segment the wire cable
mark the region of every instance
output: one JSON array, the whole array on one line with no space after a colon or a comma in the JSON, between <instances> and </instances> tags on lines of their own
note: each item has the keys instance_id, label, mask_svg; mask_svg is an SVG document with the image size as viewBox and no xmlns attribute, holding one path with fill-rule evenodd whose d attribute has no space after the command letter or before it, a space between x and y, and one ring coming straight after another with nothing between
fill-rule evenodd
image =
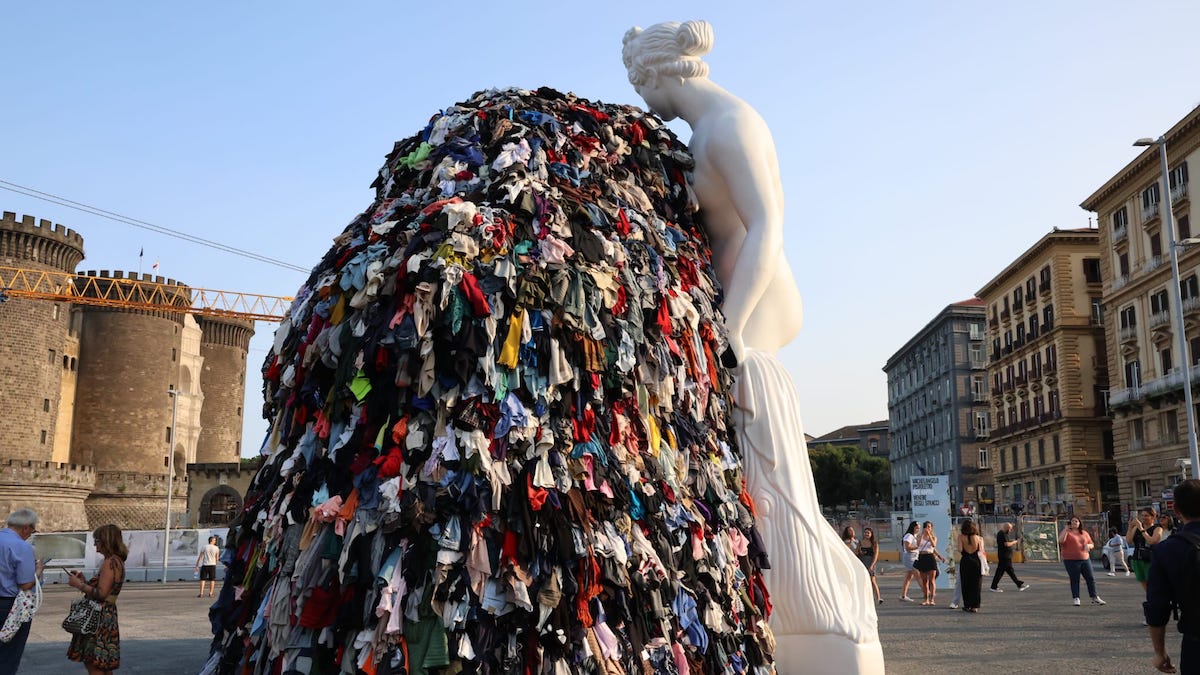
<instances>
[{"instance_id":1,"label":"wire cable","mask_svg":"<svg viewBox=\"0 0 1200 675\"><path fill-rule=\"evenodd\" d=\"M306 273L311 269L270 257L203 238L71 200L67 198L41 191L0 179L0 189L12 192L118 222L217 250L286 269Z\"/></svg>"}]
</instances>

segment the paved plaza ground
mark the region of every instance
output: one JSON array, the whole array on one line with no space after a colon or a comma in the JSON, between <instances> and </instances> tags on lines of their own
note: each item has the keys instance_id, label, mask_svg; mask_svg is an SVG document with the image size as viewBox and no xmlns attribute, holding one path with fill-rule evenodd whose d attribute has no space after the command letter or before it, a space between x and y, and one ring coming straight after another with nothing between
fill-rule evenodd
<instances>
[{"instance_id":1,"label":"paved plaza ground","mask_svg":"<svg viewBox=\"0 0 1200 675\"><path fill-rule=\"evenodd\" d=\"M1141 624L1141 586L1131 577L1108 577L1098 570L1099 593L1109 604L1105 606L1071 606L1067 577L1060 563L1019 563L1018 575L1032 587L1021 593L1005 578L1001 595L984 591L982 612L973 615L947 609L952 593L950 589L938 591L938 608L898 601L902 575L898 565L884 563L879 576L886 602L879 607L879 628L889 675L986 672L1055 674L1062 673L1114 674L1152 673L1148 632ZM209 600L196 598L195 583L129 583L121 593L119 609L122 638L122 674L188 674L197 672L207 657L210 636L206 616ZM58 675L84 670L64 658L69 636L58 625L77 592L65 586L51 586L46 592L43 607L35 621L20 673L32 675ZM1178 659L1179 635L1172 626L1168 631L1168 649ZM921 596L914 582L909 595Z\"/></svg>"}]
</instances>

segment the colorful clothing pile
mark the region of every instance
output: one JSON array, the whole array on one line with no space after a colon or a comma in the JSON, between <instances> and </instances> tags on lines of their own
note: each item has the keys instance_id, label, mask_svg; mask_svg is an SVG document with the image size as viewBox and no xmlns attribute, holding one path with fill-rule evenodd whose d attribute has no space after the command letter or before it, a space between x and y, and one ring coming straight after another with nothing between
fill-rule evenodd
<instances>
[{"instance_id":1,"label":"colorful clothing pile","mask_svg":"<svg viewBox=\"0 0 1200 675\"><path fill-rule=\"evenodd\" d=\"M692 158L660 120L632 107L599 104L544 88L484 92L435 116L421 133L396 144L375 182L377 200L343 231L298 294L264 367L266 413L272 424L261 467L229 543L230 574L212 614L220 672L511 673L770 673L769 601L760 570L767 567L730 422L730 375L718 358L726 349L719 312L720 294L689 182Z\"/></svg>"}]
</instances>

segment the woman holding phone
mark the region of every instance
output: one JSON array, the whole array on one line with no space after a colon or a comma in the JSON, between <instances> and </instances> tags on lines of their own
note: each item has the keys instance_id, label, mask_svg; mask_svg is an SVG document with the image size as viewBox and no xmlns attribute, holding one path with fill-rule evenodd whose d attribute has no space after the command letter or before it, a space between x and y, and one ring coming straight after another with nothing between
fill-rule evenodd
<instances>
[{"instance_id":1,"label":"woman holding phone","mask_svg":"<svg viewBox=\"0 0 1200 675\"><path fill-rule=\"evenodd\" d=\"M67 654L70 660L82 662L90 675L110 673L120 667L120 641L116 601L124 581L125 563L128 553L120 528L112 524L99 526L93 533L95 549L104 557L97 575L87 580L80 571L69 571L68 585L82 592L89 599L102 603L99 621L95 631L87 635L73 635Z\"/></svg>"},{"instance_id":2,"label":"woman holding phone","mask_svg":"<svg viewBox=\"0 0 1200 675\"><path fill-rule=\"evenodd\" d=\"M1073 606L1080 606L1080 575L1085 579L1092 604L1103 605L1107 603L1098 596L1092 571L1089 553L1095 546L1089 533L1083 527L1079 517L1072 517L1059 535L1061 557L1070 579Z\"/></svg>"}]
</instances>

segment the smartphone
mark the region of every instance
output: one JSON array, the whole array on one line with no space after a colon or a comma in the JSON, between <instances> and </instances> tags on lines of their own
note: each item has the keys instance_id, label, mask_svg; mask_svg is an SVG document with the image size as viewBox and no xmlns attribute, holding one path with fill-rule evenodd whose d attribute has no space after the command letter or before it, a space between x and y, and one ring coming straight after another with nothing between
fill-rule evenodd
<instances>
[{"instance_id":1,"label":"smartphone","mask_svg":"<svg viewBox=\"0 0 1200 675\"><path fill-rule=\"evenodd\" d=\"M44 558L41 560L43 567L45 567L54 558L48 557Z\"/></svg>"}]
</instances>

